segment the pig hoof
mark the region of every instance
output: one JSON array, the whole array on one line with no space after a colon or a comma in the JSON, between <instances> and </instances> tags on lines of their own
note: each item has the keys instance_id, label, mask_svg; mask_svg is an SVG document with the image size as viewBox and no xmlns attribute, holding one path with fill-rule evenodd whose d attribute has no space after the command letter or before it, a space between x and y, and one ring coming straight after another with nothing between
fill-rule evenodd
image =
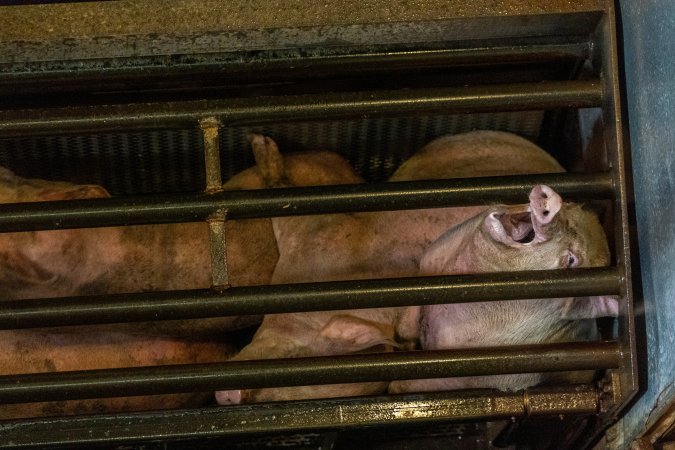
<instances>
[{"instance_id":1,"label":"pig hoof","mask_svg":"<svg viewBox=\"0 0 675 450\"><path fill-rule=\"evenodd\" d=\"M243 403L243 396L242 390L229 390L227 391L216 391L215 396L216 400L219 405L237 405Z\"/></svg>"}]
</instances>

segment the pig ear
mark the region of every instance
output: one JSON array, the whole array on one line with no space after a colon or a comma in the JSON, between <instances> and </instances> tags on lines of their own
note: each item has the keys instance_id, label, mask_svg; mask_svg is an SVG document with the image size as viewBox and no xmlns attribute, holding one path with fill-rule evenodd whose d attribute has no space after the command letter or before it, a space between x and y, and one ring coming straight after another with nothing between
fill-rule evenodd
<instances>
[{"instance_id":1,"label":"pig ear","mask_svg":"<svg viewBox=\"0 0 675 450\"><path fill-rule=\"evenodd\" d=\"M281 154L275 141L266 136L250 133L248 136L257 166L260 172L264 182L267 187L285 187L291 185L286 176L284 160L283 155Z\"/></svg>"},{"instance_id":2,"label":"pig ear","mask_svg":"<svg viewBox=\"0 0 675 450\"><path fill-rule=\"evenodd\" d=\"M615 296L592 296L590 297L570 298L565 301L563 313L563 318L572 320L587 319L591 319L603 317L618 317L619 311L618 298Z\"/></svg>"},{"instance_id":3,"label":"pig ear","mask_svg":"<svg viewBox=\"0 0 675 450\"><path fill-rule=\"evenodd\" d=\"M32 284L43 284L52 282L56 279L56 275L44 268L27 257L23 253L17 252L2 252L0 255L0 279L3 285L9 287L18 288L25 287Z\"/></svg>"},{"instance_id":4,"label":"pig ear","mask_svg":"<svg viewBox=\"0 0 675 450\"><path fill-rule=\"evenodd\" d=\"M393 329L384 331L385 326L379 326L373 322L347 315L339 315L333 317L323 328L320 332L320 336L327 338L339 345L347 347L344 351L349 352L354 352L366 349L381 344L393 345Z\"/></svg>"},{"instance_id":5,"label":"pig ear","mask_svg":"<svg viewBox=\"0 0 675 450\"><path fill-rule=\"evenodd\" d=\"M49 201L68 200L92 198L106 198L110 197L109 193L102 187L97 185L82 185L80 186L75 186L70 189L57 188L49 189L51 188L44 189L38 194L39 201Z\"/></svg>"}]
</instances>

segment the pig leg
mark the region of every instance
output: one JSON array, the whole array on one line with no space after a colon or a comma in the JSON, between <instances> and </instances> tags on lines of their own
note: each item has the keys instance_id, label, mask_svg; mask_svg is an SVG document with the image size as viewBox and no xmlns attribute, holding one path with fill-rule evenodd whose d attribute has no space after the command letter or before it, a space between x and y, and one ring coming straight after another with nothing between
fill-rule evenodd
<instances>
[{"instance_id":1,"label":"pig leg","mask_svg":"<svg viewBox=\"0 0 675 450\"><path fill-rule=\"evenodd\" d=\"M83 334L76 332L55 332L28 330L7 331L0 331L0 375L54 372L142 366L221 362L232 353L232 348L225 344L201 340L191 340L183 338L162 338L154 336L132 336L126 333L108 332ZM213 396L211 392L192 393L57 401L0 405L0 419L12 419L30 417L176 408L205 406Z\"/></svg>"},{"instance_id":2,"label":"pig leg","mask_svg":"<svg viewBox=\"0 0 675 450\"><path fill-rule=\"evenodd\" d=\"M322 356L359 352L364 350L373 351L392 351L394 330L390 325L371 322L361 318L344 314L333 314L325 326L312 328L307 319L325 318L325 313L308 313L274 316L267 316L263 324L251 343L231 360L249 360ZM387 382L374 382L372 383L357 383L258 389L217 391L215 395L218 403L223 405L255 402L318 398L329 398L372 394L384 392ZM317 323L326 323L323 319Z\"/></svg>"}]
</instances>

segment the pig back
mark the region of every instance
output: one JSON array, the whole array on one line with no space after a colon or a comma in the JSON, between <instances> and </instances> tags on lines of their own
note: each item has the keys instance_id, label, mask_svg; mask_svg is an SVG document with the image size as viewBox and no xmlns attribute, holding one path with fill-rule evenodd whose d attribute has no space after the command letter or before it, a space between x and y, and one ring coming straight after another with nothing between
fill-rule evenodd
<instances>
[{"instance_id":1,"label":"pig back","mask_svg":"<svg viewBox=\"0 0 675 450\"><path fill-rule=\"evenodd\" d=\"M271 219L247 219L226 221L227 256L230 263L228 269L231 285L237 286L269 284L279 257L279 253ZM323 151L290 153L284 156L285 174L293 186L309 186L351 184L362 183L363 179L355 172L346 160L336 153ZM223 185L223 190L254 190L266 188L259 168L255 166L235 175Z\"/></svg>"},{"instance_id":2,"label":"pig back","mask_svg":"<svg viewBox=\"0 0 675 450\"><path fill-rule=\"evenodd\" d=\"M388 181L404 181L482 177L565 172L563 167L545 151L528 140L511 133L498 131L481 130L454 135L442 136L430 142L408 159L395 171ZM395 216L400 228L417 230L414 234L420 241L421 246L425 247L435 240L450 227L464 222L485 210L485 206L472 206L415 210L404 212L380 212L380 220L385 223L393 221ZM413 233L408 233L407 239L413 238Z\"/></svg>"},{"instance_id":3,"label":"pig back","mask_svg":"<svg viewBox=\"0 0 675 450\"><path fill-rule=\"evenodd\" d=\"M428 144L403 163L388 181L456 178L564 172L564 170L556 160L539 147L527 140L511 133L481 130L455 135L449 135L438 138Z\"/></svg>"}]
</instances>

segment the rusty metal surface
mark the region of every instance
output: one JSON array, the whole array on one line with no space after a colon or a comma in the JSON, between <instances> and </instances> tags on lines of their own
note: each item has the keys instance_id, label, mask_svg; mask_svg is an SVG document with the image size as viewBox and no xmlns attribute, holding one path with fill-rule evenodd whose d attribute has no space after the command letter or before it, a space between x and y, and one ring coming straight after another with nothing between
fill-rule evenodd
<instances>
[{"instance_id":1,"label":"rusty metal surface","mask_svg":"<svg viewBox=\"0 0 675 450\"><path fill-rule=\"evenodd\" d=\"M12 95L43 92L58 93L66 91L132 89L165 88L170 84L184 88L188 86L204 87L216 83L242 83L299 80L303 82L329 77L352 77L367 74L374 76L390 75L394 72L409 73L420 69L462 67L469 65L486 64L499 68L511 64L543 65L553 63L563 66L573 60L584 59L589 56L591 44L587 35L574 36L548 36L537 38L518 38L486 40L468 49L462 42L365 46L316 47L299 49L265 50L179 55L175 54L133 58L43 61L30 64L0 64L0 95Z\"/></svg>"},{"instance_id":2,"label":"rusty metal surface","mask_svg":"<svg viewBox=\"0 0 675 450\"><path fill-rule=\"evenodd\" d=\"M0 37L3 41L14 40L43 40L68 37L168 33L191 35L222 30L243 30L288 27L373 24L445 19L456 17L507 16L511 15L568 13L601 10L601 0L559 0L543 2L536 0L509 0L461 2L442 0L414 0L410 2L392 2L384 0L343 0L339 2L316 2L305 0L282 0L271 3L265 0L234 1L204 0L148 0L141 2L127 0L111 2L90 2L78 4L40 5L4 8L0 17Z\"/></svg>"},{"instance_id":3,"label":"rusty metal surface","mask_svg":"<svg viewBox=\"0 0 675 450\"><path fill-rule=\"evenodd\" d=\"M177 33L169 26L155 33L142 30L103 34L99 31L84 35L60 35L50 36L48 32L22 38L17 34L0 40L0 64L16 64L11 71L31 70L39 62L78 60L85 62L82 68L86 70L89 65L86 61L96 58L104 59L150 57L236 51L254 51L262 49L283 49L340 46L365 46L422 43L476 39L505 39L559 35L589 35L602 12L599 8L562 13L550 10L546 14L545 8L528 15L525 10L512 14L489 11L482 15L449 18L445 19L439 14L443 9L432 12L433 18L380 22L299 26L283 26L283 22L277 22L277 27L253 26L255 19L238 30L218 25L212 30ZM23 30L15 25L21 24L25 19L9 17L9 22L0 23L6 30ZM341 14L347 10L343 4L339 5ZM48 25L39 31L49 30ZM338 3L327 4L337 7ZM537 3L542 6L551 3ZM78 17L80 23L87 23Z\"/></svg>"},{"instance_id":4,"label":"rusty metal surface","mask_svg":"<svg viewBox=\"0 0 675 450\"><path fill-rule=\"evenodd\" d=\"M206 178L206 193L214 193L222 190L221 161L219 147L219 132L220 124L218 120L212 117L199 120L199 125L202 132L204 152Z\"/></svg>"},{"instance_id":5,"label":"rusty metal surface","mask_svg":"<svg viewBox=\"0 0 675 450\"><path fill-rule=\"evenodd\" d=\"M597 394L591 386L576 386L529 389L525 392L465 391L425 394L278 403L118 415L44 419L16 422L0 422L0 448L29 448L100 444L123 444L147 440L198 439L274 431L321 430L380 425L392 425L495 419L527 416L528 412L524 398L527 394L529 403L537 406L528 408L531 416L547 416L567 413L574 414L594 414L597 410ZM552 394L556 399L550 402Z\"/></svg>"},{"instance_id":6,"label":"rusty metal surface","mask_svg":"<svg viewBox=\"0 0 675 450\"><path fill-rule=\"evenodd\" d=\"M615 248L617 264L623 272L622 300L620 304L620 314L618 334L621 338L625 360L621 374L621 392L615 407L617 412L637 393L637 374L635 332L635 316L633 308L633 295L631 263L631 247L629 223L632 219L629 210L629 200L633 202L633 184L629 174L630 168L630 154L627 154L627 136L622 109L622 101L617 49L617 32L615 14L612 0L607 0L608 13L601 23L598 32L600 69L604 75L603 92L603 115L605 144L608 149L609 165L613 175L616 195L614 199L614 226Z\"/></svg>"},{"instance_id":7,"label":"rusty metal surface","mask_svg":"<svg viewBox=\"0 0 675 450\"><path fill-rule=\"evenodd\" d=\"M220 123L215 117L210 117L199 120L199 125L202 132L205 164L206 194L213 194L222 191L221 159L220 154L219 135ZM227 287L229 283L225 227L226 211L218 209L208 217L211 262L212 286L218 288Z\"/></svg>"}]
</instances>

